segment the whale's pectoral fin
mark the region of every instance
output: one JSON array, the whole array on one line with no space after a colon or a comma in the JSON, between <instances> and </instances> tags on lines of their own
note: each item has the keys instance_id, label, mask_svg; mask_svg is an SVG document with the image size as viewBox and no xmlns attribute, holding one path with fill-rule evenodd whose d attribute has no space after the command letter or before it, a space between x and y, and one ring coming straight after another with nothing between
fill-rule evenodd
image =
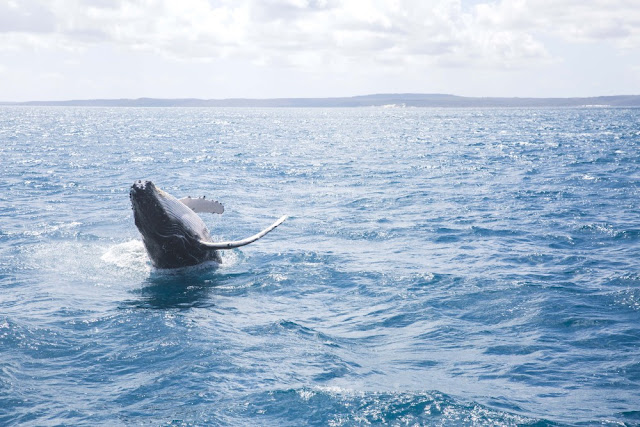
<instances>
[{"instance_id":1,"label":"whale's pectoral fin","mask_svg":"<svg viewBox=\"0 0 640 427\"><path fill-rule=\"evenodd\" d=\"M209 249L220 250L231 249L247 245L261 238L274 229L288 218L286 215L280 218L269 227L254 235L250 237L238 241L216 242L208 242L200 241L201 244Z\"/></svg>"},{"instance_id":2,"label":"whale's pectoral fin","mask_svg":"<svg viewBox=\"0 0 640 427\"><path fill-rule=\"evenodd\" d=\"M194 198L189 197L178 200L190 208L197 213L211 213L222 214L224 211L224 206L217 201L207 200L204 197L200 198Z\"/></svg>"}]
</instances>

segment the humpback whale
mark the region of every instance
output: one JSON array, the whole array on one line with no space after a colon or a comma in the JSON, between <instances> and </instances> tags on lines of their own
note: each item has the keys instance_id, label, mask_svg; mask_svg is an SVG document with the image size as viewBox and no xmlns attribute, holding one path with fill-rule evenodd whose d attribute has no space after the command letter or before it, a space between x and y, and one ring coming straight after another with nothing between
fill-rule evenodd
<instances>
[{"instance_id":1,"label":"humpback whale","mask_svg":"<svg viewBox=\"0 0 640 427\"><path fill-rule=\"evenodd\" d=\"M270 226L255 235L236 241L214 242L206 226L197 213L207 212L220 214L224 212L224 207L218 202L200 198L190 198L178 199L157 187L150 181L137 180L131 187L130 194L135 223L142 236L144 245L153 265L157 268L176 268L196 265L206 261L222 262L218 251L244 246L258 240L284 222L287 216L283 216Z\"/></svg>"}]
</instances>

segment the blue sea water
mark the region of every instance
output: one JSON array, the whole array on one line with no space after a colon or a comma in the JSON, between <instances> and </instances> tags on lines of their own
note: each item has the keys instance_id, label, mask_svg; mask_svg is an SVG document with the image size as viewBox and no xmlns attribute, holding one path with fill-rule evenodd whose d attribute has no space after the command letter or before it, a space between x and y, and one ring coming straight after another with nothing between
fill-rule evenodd
<instances>
[{"instance_id":1,"label":"blue sea water","mask_svg":"<svg viewBox=\"0 0 640 427\"><path fill-rule=\"evenodd\" d=\"M43 108L0 108L0 424L5 425L567 425L640 425L640 109L457 109L367 108L351 109ZM223 216L202 215L216 239L239 239L255 233L284 213L291 218L258 243L223 253L223 263L175 271L153 270L134 225L128 194L131 183L146 178L177 197L205 195L226 205Z\"/></svg>"}]
</instances>

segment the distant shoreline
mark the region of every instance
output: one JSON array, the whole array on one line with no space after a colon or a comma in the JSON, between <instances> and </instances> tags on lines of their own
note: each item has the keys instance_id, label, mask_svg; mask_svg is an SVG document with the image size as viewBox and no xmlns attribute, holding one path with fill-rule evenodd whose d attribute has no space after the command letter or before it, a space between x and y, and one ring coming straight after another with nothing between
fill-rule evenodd
<instances>
[{"instance_id":1,"label":"distant shoreline","mask_svg":"<svg viewBox=\"0 0 640 427\"><path fill-rule=\"evenodd\" d=\"M92 107L263 107L267 108L282 107L295 107L302 108L315 107L328 108L351 107L456 107L460 108L477 107L586 107L640 107L640 95L628 95L562 98L474 97L467 97L445 94L381 94L346 97L316 98L283 98L261 99L236 98L224 99L202 99L192 98L172 99L150 98L124 99L103 99L48 101L0 102L0 106L69 106Z\"/></svg>"}]
</instances>

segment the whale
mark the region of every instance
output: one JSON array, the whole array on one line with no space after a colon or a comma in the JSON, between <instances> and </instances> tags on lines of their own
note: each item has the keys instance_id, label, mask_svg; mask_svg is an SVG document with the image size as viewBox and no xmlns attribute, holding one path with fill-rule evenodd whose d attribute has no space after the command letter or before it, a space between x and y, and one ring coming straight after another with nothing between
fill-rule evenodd
<instances>
[{"instance_id":1,"label":"whale","mask_svg":"<svg viewBox=\"0 0 640 427\"><path fill-rule=\"evenodd\" d=\"M169 269L193 266L209 261L221 263L220 250L228 250L248 245L263 237L287 219L286 214L263 230L243 240L215 242L211 237L210 232L198 213L208 213L221 214L225 211L223 205L217 201L190 197L179 199L164 191L150 181L137 180L130 188L130 197L136 226L141 234L143 243L153 266L160 269Z\"/></svg>"}]
</instances>

